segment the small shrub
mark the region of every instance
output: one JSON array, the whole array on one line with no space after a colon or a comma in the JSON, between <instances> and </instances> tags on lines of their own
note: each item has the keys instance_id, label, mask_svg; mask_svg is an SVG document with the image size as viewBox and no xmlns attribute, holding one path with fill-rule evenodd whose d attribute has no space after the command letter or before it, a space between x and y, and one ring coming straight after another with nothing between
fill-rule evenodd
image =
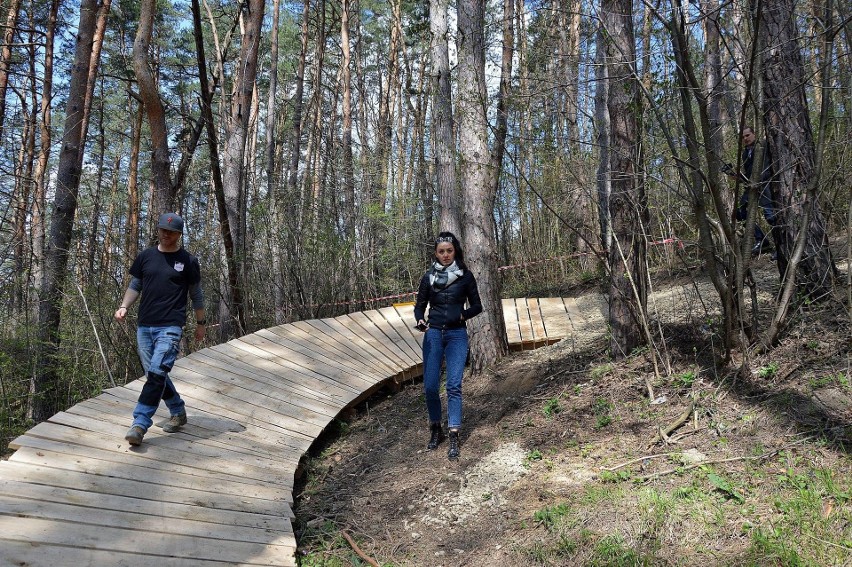
<instances>
[{"instance_id":1,"label":"small shrub","mask_svg":"<svg viewBox=\"0 0 852 567\"><path fill-rule=\"evenodd\" d=\"M774 377L777 373L780 367L777 362L772 362L767 365L760 368L757 373L758 377L762 379L770 379Z\"/></svg>"},{"instance_id":2,"label":"small shrub","mask_svg":"<svg viewBox=\"0 0 852 567\"><path fill-rule=\"evenodd\" d=\"M689 371L677 376L673 378L673 385L678 388L690 388L696 379L698 375L694 372Z\"/></svg>"}]
</instances>

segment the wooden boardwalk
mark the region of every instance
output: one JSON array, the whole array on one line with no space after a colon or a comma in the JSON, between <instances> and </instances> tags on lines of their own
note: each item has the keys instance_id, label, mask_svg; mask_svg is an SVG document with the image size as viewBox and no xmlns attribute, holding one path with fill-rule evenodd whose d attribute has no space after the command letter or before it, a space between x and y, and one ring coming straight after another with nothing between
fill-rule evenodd
<instances>
[{"instance_id":1,"label":"wooden boardwalk","mask_svg":"<svg viewBox=\"0 0 852 567\"><path fill-rule=\"evenodd\" d=\"M187 405L189 423L178 433L166 434L156 425L149 430L141 447L130 448L124 438L143 379L109 390L39 424L9 444L16 452L0 466L0 565L53 566L170 566L295 565L296 542L292 528L293 480L301 458L324 429L341 411L362 401L390 380L399 382L422 375L421 349L422 334L412 329L414 307L407 305L279 326L193 353L179 360L171 375ZM508 340L512 349L531 349L558 341L584 320L572 298L503 299ZM169 418L163 403L154 424Z\"/></svg>"}]
</instances>

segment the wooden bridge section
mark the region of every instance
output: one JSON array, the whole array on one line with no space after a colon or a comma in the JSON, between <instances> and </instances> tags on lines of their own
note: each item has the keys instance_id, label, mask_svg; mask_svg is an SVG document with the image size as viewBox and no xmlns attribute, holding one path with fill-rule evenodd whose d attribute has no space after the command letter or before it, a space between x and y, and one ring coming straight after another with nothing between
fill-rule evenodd
<instances>
[{"instance_id":1,"label":"wooden bridge section","mask_svg":"<svg viewBox=\"0 0 852 567\"><path fill-rule=\"evenodd\" d=\"M271 328L180 358L171 375L187 404L188 424L178 433L166 434L156 425L149 430L141 447L132 448L123 440L143 379L105 391L98 397L81 402L37 425L11 443L15 453L0 465L0 565L41 566L170 566L295 565L296 542L292 528L293 482L301 458L328 424L344 409L354 406L391 380L399 382L422 375L421 348L422 334L413 329L413 307L407 304L327 319L303 321ZM508 340L512 349L529 349L559 341L585 320L571 298L503 300ZM169 418L162 403L154 424Z\"/></svg>"}]
</instances>

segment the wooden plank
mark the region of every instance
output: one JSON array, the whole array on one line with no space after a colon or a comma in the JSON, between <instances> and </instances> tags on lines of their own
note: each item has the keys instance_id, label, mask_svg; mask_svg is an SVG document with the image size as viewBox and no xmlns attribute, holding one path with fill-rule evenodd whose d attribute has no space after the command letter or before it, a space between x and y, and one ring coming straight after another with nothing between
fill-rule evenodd
<instances>
[{"instance_id":1,"label":"wooden plank","mask_svg":"<svg viewBox=\"0 0 852 567\"><path fill-rule=\"evenodd\" d=\"M526 298L516 298L516 305L518 320L518 324L522 342L529 342L534 341L535 337L533 334L532 325L530 319L529 307L528 307Z\"/></svg>"},{"instance_id":2,"label":"wooden plank","mask_svg":"<svg viewBox=\"0 0 852 567\"><path fill-rule=\"evenodd\" d=\"M239 452L265 457L274 454L276 458L286 461L297 461L300 450L293 447L293 455L288 455L286 451L282 453L283 446L258 435L255 428L247 428L233 421L239 428L232 428L226 425L217 425L223 422L221 418L194 408L188 408L188 423L177 432L169 435L189 441L194 440L207 445L228 447ZM129 425L130 412L123 410L122 404L110 400L111 396L101 396L77 404L68 409L67 413L126 427ZM155 418L155 426L160 427L167 419L163 410L159 420Z\"/></svg>"},{"instance_id":3,"label":"wooden plank","mask_svg":"<svg viewBox=\"0 0 852 567\"><path fill-rule=\"evenodd\" d=\"M323 334L315 331L311 334L300 326L296 324L288 324L271 328L266 330L281 338L303 346L321 357L332 353L335 360L346 366L353 371L370 375L378 374L385 378L386 374L375 366L361 360L358 356L354 356L345 348L331 340Z\"/></svg>"},{"instance_id":4,"label":"wooden plank","mask_svg":"<svg viewBox=\"0 0 852 567\"><path fill-rule=\"evenodd\" d=\"M234 567L243 563L212 561L201 562L194 558L168 557L151 555L140 552L126 553L113 550L86 549L77 547L54 545L25 541L13 541L5 538L0 533L0 564L33 567L53 567L69 565L76 567ZM282 558L279 564L282 567L296 567L295 558Z\"/></svg>"},{"instance_id":5,"label":"wooden plank","mask_svg":"<svg viewBox=\"0 0 852 567\"><path fill-rule=\"evenodd\" d=\"M191 537L173 534L162 528L155 532L145 532L133 529L123 529L77 522L62 522L7 516L0 516L0 531L4 539L81 548L130 553L143 549L150 553L170 557L192 558L198 561L207 560L256 565L279 565L282 558L293 555L295 550L291 547L230 541L222 542L212 538Z\"/></svg>"},{"instance_id":6,"label":"wooden plank","mask_svg":"<svg viewBox=\"0 0 852 567\"><path fill-rule=\"evenodd\" d=\"M292 528L286 531L274 532L270 530L223 524L219 522L212 523L189 519L164 516L153 507L149 507L154 513L141 514L121 508L108 509L101 506L97 507L59 502L46 498L34 499L30 488L42 488L41 494L46 495L45 487L22 483L16 483L6 487L13 492L0 493L0 515L7 515L59 521L79 522L145 531L162 531L164 522L168 523L168 532L178 535L213 538L225 541L232 541L279 545L295 548L296 544Z\"/></svg>"},{"instance_id":7,"label":"wooden plank","mask_svg":"<svg viewBox=\"0 0 852 567\"><path fill-rule=\"evenodd\" d=\"M365 353L360 342L353 342L349 337L345 328L339 325L335 328L321 319L312 319L305 321L299 321L290 324L307 334L313 339L328 345L352 359L359 361L362 365L371 367L377 372L387 377L393 376L397 374L396 370L385 364L383 359L372 357Z\"/></svg>"},{"instance_id":8,"label":"wooden plank","mask_svg":"<svg viewBox=\"0 0 852 567\"><path fill-rule=\"evenodd\" d=\"M47 422L42 422L13 441L9 446L15 449L26 447L50 450L83 457L90 456L107 461L119 462L173 472L184 472L235 482L239 479L264 481L292 488L292 470L289 475L277 468L266 468L244 463L245 457L233 452L231 461L223 461L221 451L213 452L194 442L180 443L178 448L160 447L159 443L167 439L168 434L155 435L153 428L146 436L146 442L139 447L130 448L123 439L110 438Z\"/></svg>"},{"instance_id":9,"label":"wooden plank","mask_svg":"<svg viewBox=\"0 0 852 567\"><path fill-rule=\"evenodd\" d=\"M411 325L415 324L414 315L414 302L403 304L394 304L393 308L394 308L401 320ZM422 358L422 346L424 338L424 333L416 330L411 327L409 330L413 337L416 344L415 350Z\"/></svg>"},{"instance_id":10,"label":"wooden plank","mask_svg":"<svg viewBox=\"0 0 852 567\"><path fill-rule=\"evenodd\" d=\"M304 428L308 434L312 426L324 428L333 417L310 410L293 403L292 396L267 387L261 382L237 374L216 366L211 366L199 359L194 359L189 366L174 367L181 369L185 368L189 373L182 377L182 382L211 392L215 395L226 395L240 402L252 405L257 405L294 419L294 427Z\"/></svg>"},{"instance_id":11,"label":"wooden plank","mask_svg":"<svg viewBox=\"0 0 852 567\"><path fill-rule=\"evenodd\" d=\"M282 359L283 363L291 364L313 374L315 380L337 385L343 389L358 395L364 387L368 387L369 382L359 376L350 375L326 364L325 362L316 360L255 334L242 337L239 341L250 344Z\"/></svg>"},{"instance_id":12,"label":"wooden plank","mask_svg":"<svg viewBox=\"0 0 852 567\"><path fill-rule=\"evenodd\" d=\"M352 343L354 347L360 350L372 359L379 361L383 367L391 369L389 376L394 376L408 368L400 360L387 350L386 346L370 334L362 331L361 326L345 315L319 320L319 322L339 333Z\"/></svg>"},{"instance_id":13,"label":"wooden plank","mask_svg":"<svg viewBox=\"0 0 852 567\"><path fill-rule=\"evenodd\" d=\"M387 378L383 373L378 373L374 367L364 371L350 363L349 357L335 350L327 350L323 351L315 346L310 348L300 341L295 340L267 330L260 330L253 335L262 338L273 344L280 346L304 356L305 360L320 364L328 371L322 373L336 381L342 381L357 388L365 389Z\"/></svg>"},{"instance_id":14,"label":"wooden plank","mask_svg":"<svg viewBox=\"0 0 852 567\"><path fill-rule=\"evenodd\" d=\"M195 506L212 509L259 514L270 516L294 517L289 503L214 492L201 489L178 488L168 484L168 474L141 476L134 482L107 476L48 467L17 461L14 454L2 467L3 479L116 496ZM163 480L162 484L152 484L150 480ZM204 487L204 480L199 478L199 487Z\"/></svg>"},{"instance_id":15,"label":"wooden plank","mask_svg":"<svg viewBox=\"0 0 852 567\"><path fill-rule=\"evenodd\" d=\"M422 362L422 355L417 355L411 352L408 344L389 321L384 318L380 312L373 310L361 312L360 315L372 323L375 327L381 331L387 341L394 346L403 358L408 364L410 368Z\"/></svg>"},{"instance_id":16,"label":"wooden plank","mask_svg":"<svg viewBox=\"0 0 852 567\"><path fill-rule=\"evenodd\" d=\"M345 318L356 326L351 328L356 332L361 333L374 339L382 348L386 355L396 362L403 372L411 368L413 364L409 357L404 354L396 345L392 343L382 331L362 312L355 312L339 317L338 320Z\"/></svg>"},{"instance_id":17,"label":"wooden plank","mask_svg":"<svg viewBox=\"0 0 852 567\"><path fill-rule=\"evenodd\" d=\"M286 459L287 455L273 458L269 454L259 455L235 450L232 446L225 444L217 445L204 443L204 440L190 438L186 439L179 437L179 434L162 435L162 441L159 446L180 449L186 448L188 442L192 443L193 450L199 446L204 447L204 451L195 451L196 456L211 457L215 459L223 459L265 469L279 469L283 462L290 462L294 469L299 460L292 458ZM60 412L50 418L46 423L53 423L67 427L79 429L77 443L87 445L90 441L89 435L112 440L122 439L127 427L119 425L66 412Z\"/></svg>"},{"instance_id":18,"label":"wooden plank","mask_svg":"<svg viewBox=\"0 0 852 567\"><path fill-rule=\"evenodd\" d=\"M231 347L245 352L253 358L258 366L262 362L268 365L272 365L281 372L298 381L305 387L319 394L324 395L334 400L342 401L342 408L352 397L352 389L337 383L302 367L279 355L239 339L235 339L226 343Z\"/></svg>"},{"instance_id":19,"label":"wooden plank","mask_svg":"<svg viewBox=\"0 0 852 567\"><path fill-rule=\"evenodd\" d=\"M539 300L535 298L528 298L527 301L534 340L537 342L543 341L547 339L547 335L545 330L539 305Z\"/></svg>"},{"instance_id":20,"label":"wooden plank","mask_svg":"<svg viewBox=\"0 0 852 567\"><path fill-rule=\"evenodd\" d=\"M267 456L281 449L279 445L268 442L237 422L230 422L232 425L218 417L196 408L187 408L188 422L177 432L169 435L196 441L211 446L225 446L250 455ZM82 416L92 420L102 421L114 425L126 427L130 422L130 414L118 400L110 395L103 394L95 398L84 400L65 411L70 414ZM160 409L160 414L154 416L154 427L161 428L166 421L167 411Z\"/></svg>"},{"instance_id":21,"label":"wooden plank","mask_svg":"<svg viewBox=\"0 0 852 567\"><path fill-rule=\"evenodd\" d=\"M418 363L422 363L422 348L415 335L423 335L414 328L413 313L408 319L403 319L398 311L393 307L386 307L376 310L395 329L397 333L402 339L403 343L407 348L412 359Z\"/></svg>"},{"instance_id":22,"label":"wooden plank","mask_svg":"<svg viewBox=\"0 0 852 567\"><path fill-rule=\"evenodd\" d=\"M262 434L270 442L274 442L281 445L281 449L289 451L288 447L297 449L300 455L306 451L313 442L312 438L291 431L282 427L273 421L269 422L261 412L246 413L246 408L220 405L210 402L205 403L195 400L190 400L190 411L205 413L208 420L214 421L219 420L224 428L230 424L237 424L241 427L247 429L255 428L259 430L258 435ZM142 382L138 380L121 387L106 389L104 394L127 400L131 400L135 403L142 388ZM168 413L161 404L157 415L162 419L167 417ZM227 403L227 399L218 399L218 403Z\"/></svg>"},{"instance_id":23,"label":"wooden plank","mask_svg":"<svg viewBox=\"0 0 852 567\"><path fill-rule=\"evenodd\" d=\"M289 380L285 380L280 376L276 376L258 367L251 367L243 362L227 356L212 349L206 349L192 354L193 359L201 361L209 366L228 371L241 376L255 380L264 391L275 390L288 397L292 403L330 417L335 416L339 411L338 405L329 401L329 396L319 394L303 385Z\"/></svg>"},{"instance_id":24,"label":"wooden plank","mask_svg":"<svg viewBox=\"0 0 852 567\"><path fill-rule=\"evenodd\" d=\"M9 478L4 473L5 466L9 466L9 476L13 477L17 475L12 469L17 465L5 462L0 465L0 495L37 501L53 502L104 510L119 510L138 515L194 521L209 524L216 524L265 533L270 533L277 537L294 533L289 515L269 515L258 513L216 509L194 504L176 503L95 492L54 486ZM17 476L25 475L28 471L18 472Z\"/></svg>"},{"instance_id":25,"label":"wooden plank","mask_svg":"<svg viewBox=\"0 0 852 567\"><path fill-rule=\"evenodd\" d=\"M503 299L502 303L504 318L504 323L506 328L508 344L513 345L520 344L522 340L520 332L519 321L516 303L515 300L510 298L511 299Z\"/></svg>"},{"instance_id":26,"label":"wooden plank","mask_svg":"<svg viewBox=\"0 0 852 567\"><path fill-rule=\"evenodd\" d=\"M571 332L571 320L566 307L562 298L540 298L539 304L548 339L568 337Z\"/></svg>"},{"instance_id":27,"label":"wooden plank","mask_svg":"<svg viewBox=\"0 0 852 567\"><path fill-rule=\"evenodd\" d=\"M295 437L303 436L307 439L313 439L323 430L322 426L305 422L285 412L293 407L274 403L262 396L253 395L242 388L232 385L223 385L213 391L196 384L204 382L204 376L190 369L175 366L170 373L170 377L176 381L178 390L183 398L201 407L204 403L221 406L226 405L241 413L276 424L288 431Z\"/></svg>"},{"instance_id":28,"label":"wooden plank","mask_svg":"<svg viewBox=\"0 0 852 567\"><path fill-rule=\"evenodd\" d=\"M245 482L231 478L212 477L196 469L188 469L178 472L172 470L162 471L167 467L157 468L148 464L104 460L99 458L100 454L91 455L67 452L64 447L42 439L39 447L22 447L7 461L12 463L97 475L133 482L144 479L153 486L165 484L176 489L182 488L226 495L236 498L243 497L258 501L265 507L269 502L291 504L293 500L291 487L260 481Z\"/></svg>"},{"instance_id":29,"label":"wooden plank","mask_svg":"<svg viewBox=\"0 0 852 567\"><path fill-rule=\"evenodd\" d=\"M242 374L253 377L274 388L293 393L293 397L297 397L307 403L326 406L329 410L336 409L339 405L335 400L336 392L316 389L306 385L302 379L303 375L292 371L267 358L261 358L234 346L229 343L219 345L196 352L203 359L214 360L218 363L228 365L239 370Z\"/></svg>"}]
</instances>

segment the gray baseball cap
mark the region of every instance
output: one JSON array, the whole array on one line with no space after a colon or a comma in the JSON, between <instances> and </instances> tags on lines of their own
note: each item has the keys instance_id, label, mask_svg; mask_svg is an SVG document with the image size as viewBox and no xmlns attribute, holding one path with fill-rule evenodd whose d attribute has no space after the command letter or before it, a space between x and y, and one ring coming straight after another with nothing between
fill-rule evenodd
<instances>
[{"instance_id":1,"label":"gray baseball cap","mask_svg":"<svg viewBox=\"0 0 852 567\"><path fill-rule=\"evenodd\" d=\"M158 222L157 228L183 233L184 221L178 214L169 212L161 215Z\"/></svg>"}]
</instances>

